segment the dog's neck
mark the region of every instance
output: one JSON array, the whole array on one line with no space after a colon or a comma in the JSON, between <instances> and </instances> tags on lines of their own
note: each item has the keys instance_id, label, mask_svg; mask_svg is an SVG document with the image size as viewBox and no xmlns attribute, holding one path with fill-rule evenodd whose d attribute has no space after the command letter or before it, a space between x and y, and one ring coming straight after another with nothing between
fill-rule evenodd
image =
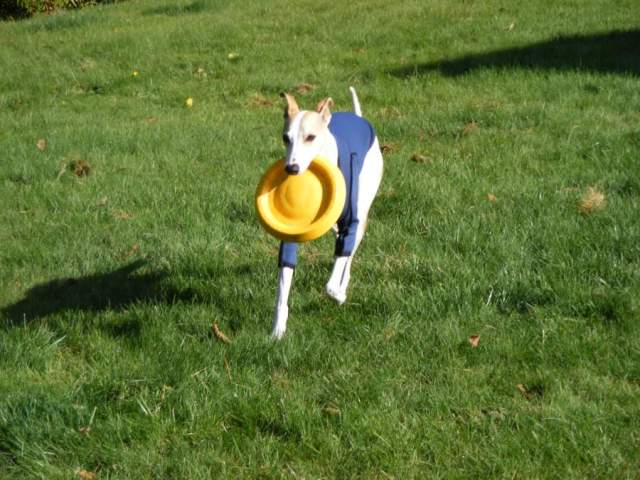
<instances>
[{"instance_id":1,"label":"dog's neck","mask_svg":"<svg viewBox=\"0 0 640 480\"><path fill-rule=\"evenodd\" d=\"M338 149L337 142L335 138L327 128L327 130L324 135L325 139L320 152L320 156L324 157L328 160L338 166Z\"/></svg>"}]
</instances>

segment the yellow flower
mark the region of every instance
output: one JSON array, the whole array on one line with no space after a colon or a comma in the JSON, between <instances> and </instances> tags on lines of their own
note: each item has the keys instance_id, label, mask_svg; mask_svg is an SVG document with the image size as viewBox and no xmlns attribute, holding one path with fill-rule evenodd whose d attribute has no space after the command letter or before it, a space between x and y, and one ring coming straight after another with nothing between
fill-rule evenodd
<instances>
[{"instance_id":1,"label":"yellow flower","mask_svg":"<svg viewBox=\"0 0 640 480\"><path fill-rule=\"evenodd\" d=\"M191 108L193 105L193 99L190 97L188 97L185 102L186 107Z\"/></svg>"}]
</instances>

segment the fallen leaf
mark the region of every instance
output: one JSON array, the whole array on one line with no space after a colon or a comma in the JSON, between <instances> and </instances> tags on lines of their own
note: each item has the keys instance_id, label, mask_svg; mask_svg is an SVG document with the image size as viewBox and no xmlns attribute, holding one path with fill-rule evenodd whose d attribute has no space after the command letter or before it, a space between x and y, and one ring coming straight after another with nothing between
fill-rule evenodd
<instances>
[{"instance_id":1,"label":"fallen leaf","mask_svg":"<svg viewBox=\"0 0 640 480\"><path fill-rule=\"evenodd\" d=\"M401 146L397 143L390 142L382 144L381 149L382 153L386 153L391 152L398 150Z\"/></svg>"},{"instance_id":2,"label":"fallen leaf","mask_svg":"<svg viewBox=\"0 0 640 480\"><path fill-rule=\"evenodd\" d=\"M301 83L295 87L295 91L300 94L304 95L314 90L315 86L311 84L307 83Z\"/></svg>"},{"instance_id":3,"label":"fallen leaf","mask_svg":"<svg viewBox=\"0 0 640 480\"><path fill-rule=\"evenodd\" d=\"M491 202L495 202L497 201L497 197L493 194L492 193L488 193L487 196L487 200Z\"/></svg>"},{"instance_id":4,"label":"fallen leaf","mask_svg":"<svg viewBox=\"0 0 640 480\"><path fill-rule=\"evenodd\" d=\"M84 435L86 435L90 433L91 432L91 428L90 426L86 426L78 429L78 432Z\"/></svg>"},{"instance_id":5,"label":"fallen leaf","mask_svg":"<svg viewBox=\"0 0 640 480\"><path fill-rule=\"evenodd\" d=\"M229 52L231 53L228 53L227 57L230 61L234 61L239 59L240 55L238 53L234 52Z\"/></svg>"},{"instance_id":6,"label":"fallen leaf","mask_svg":"<svg viewBox=\"0 0 640 480\"><path fill-rule=\"evenodd\" d=\"M228 343L227 344L231 343L231 341L219 328L216 322L212 326L213 333L214 333L216 337L224 343Z\"/></svg>"},{"instance_id":7,"label":"fallen leaf","mask_svg":"<svg viewBox=\"0 0 640 480\"><path fill-rule=\"evenodd\" d=\"M383 332L384 337L387 342L396 336L396 329L391 325L390 325L384 329Z\"/></svg>"},{"instance_id":8,"label":"fallen leaf","mask_svg":"<svg viewBox=\"0 0 640 480\"><path fill-rule=\"evenodd\" d=\"M173 389L174 388L168 385L164 384L161 390L160 399L161 403L162 402L165 400L167 393L171 392Z\"/></svg>"},{"instance_id":9,"label":"fallen leaf","mask_svg":"<svg viewBox=\"0 0 640 480\"><path fill-rule=\"evenodd\" d=\"M140 250L140 248L139 244L134 244L130 249L123 254L123 259L126 259L130 257Z\"/></svg>"},{"instance_id":10,"label":"fallen leaf","mask_svg":"<svg viewBox=\"0 0 640 480\"><path fill-rule=\"evenodd\" d=\"M108 198L106 195L99 200L97 205L100 206L105 206L108 202Z\"/></svg>"},{"instance_id":11,"label":"fallen leaf","mask_svg":"<svg viewBox=\"0 0 640 480\"><path fill-rule=\"evenodd\" d=\"M47 145L47 140L45 139L39 139L36 144L36 146L39 151L43 151L46 149Z\"/></svg>"},{"instance_id":12,"label":"fallen leaf","mask_svg":"<svg viewBox=\"0 0 640 480\"><path fill-rule=\"evenodd\" d=\"M123 220L126 221L132 219L133 217L132 215L122 210L115 210L113 213L114 217L119 220Z\"/></svg>"},{"instance_id":13,"label":"fallen leaf","mask_svg":"<svg viewBox=\"0 0 640 480\"><path fill-rule=\"evenodd\" d=\"M465 125L465 126L462 132L462 135L468 135L470 134L479 128L477 123L474 121L472 121Z\"/></svg>"},{"instance_id":14,"label":"fallen leaf","mask_svg":"<svg viewBox=\"0 0 640 480\"><path fill-rule=\"evenodd\" d=\"M411 156L411 160L414 162L419 163L426 163L427 161L427 157L419 153L415 153Z\"/></svg>"},{"instance_id":15,"label":"fallen leaf","mask_svg":"<svg viewBox=\"0 0 640 480\"><path fill-rule=\"evenodd\" d=\"M327 405L326 405L322 408L322 412L330 416L341 416L341 411L338 407L334 405L329 404Z\"/></svg>"},{"instance_id":16,"label":"fallen leaf","mask_svg":"<svg viewBox=\"0 0 640 480\"><path fill-rule=\"evenodd\" d=\"M469 337L469 341L472 347L473 348L477 348L479 344L480 339L480 335L478 334L474 334Z\"/></svg>"},{"instance_id":17,"label":"fallen leaf","mask_svg":"<svg viewBox=\"0 0 640 480\"><path fill-rule=\"evenodd\" d=\"M506 30L508 31L512 31L513 30L515 26L515 22L511 22L509 26L508 26Z\"/></svg>"},{"instance_id":18,"label":"fallen leaf","mask_svg":"<svg viewBox=\"0 0 640 480\"><path fill-rule=\"evenodd\" d=\"M97 478L97 474L93 472L78 468L78 469L75 470L75 474L79 477L85 480L92 480L96 478Z\"/></svg>"},{"instance_id":19,"label":"fallen leaf","mask_svg":"<svg viewBox=\"0 0 640 480\"><path fill-rule=\"evenodd\" d=\"M273 384L281 388L289 388L291 383L284 373L280 372L274 372L271 376L271 380Z\"/></svg>"},{"instance_id":20,"label":"fallen leaf","mask_svg":"<svg viewBox=\"0 0 640 480\"><path fill-rule=\"evenodd\" d=\"M153 124L157 123L158 119L157 117L153 116L148 116L146 120L148 124Z\"/></svg>"},{"instance_id":21,"label":"fallen leaf","mask_svg":"<svg viewBox=\"0 0 640 480\"><path fill-rule=\"evenodd\" d=\"M524 384L517 384L517 388L524 397L528 399L531 399L532 395L532 393L528 391Z\"/></svg>"},{"instance_id":22,"label":"fallen leaf","mask_svg":"<svg viewBox=\"0 0 640 480\"><path fill-rule=\"evenodd\" d=\"M398 108L394 107L384 107L381 112L383 116L388 117L393 117L398 118L403 116L401 111Z\"/></svg>"},{"instance_id":23,"label":"fallen leaf","mask_svg":"<svg viewBox=\"0 0 640 480\"><path fill-rule=\"evenodd\" d=\"M195 74L200 77L203 78L207 76L207 73L204 68L200 67L196 70Z\"/></svg>"},{"instance_id":24,"label":"fallen leaf","mask_svg":"<svg viewBox=\"0 0 640 480\"><path fill-rule=\"evenodd\" d=\"M83 160L75 160L69 163L69 167L71 171L75 176L79 177L88 176L91 171L91 167L87 161Z\"/></svg>"},{"instance_id":25,"label":"fallen leaf","mask_svg":"<svg viewBox=\"0 0 640 480\"><path fill-rule=\"evenodd\" d=\"M188 108L192 108L193 106L193 99L192 97L188 97L185 101L185 106Z\"/></svg>"},{"instance_id":26,"label":"fallen leaf","mask_svg":"<svg viewBox=\"0 0 640 480\"><path fill-rule=\"evenodd\" d=\"M578 207L580 211L584 214L591 214L600 211L605 207L606 203L606 199L603 193L599 191L596 187L590 186L585 193L580 199L578 203Z\"/></svg>"},{"instance_id":27,"label":"fallen leaf","mask_svg":"<svg viewBox=\"0 0 640 480\"><path fill-rule=\"evenodd\" d=\"M83 72L95 68L96 64L95 60L91 58L83 58L80 64L80 68Z\"/></svg>"},{"instance_id":28,"label":"fallen leaf","mask_svg":"<svg viewBox=\"0 0 640 480\"><path fill-rule=\"evenodd\" d=\"M275 103L262 95L257 93L251 97L247 103L251 107L272 107Z\"/></svg>"}]
</instances>

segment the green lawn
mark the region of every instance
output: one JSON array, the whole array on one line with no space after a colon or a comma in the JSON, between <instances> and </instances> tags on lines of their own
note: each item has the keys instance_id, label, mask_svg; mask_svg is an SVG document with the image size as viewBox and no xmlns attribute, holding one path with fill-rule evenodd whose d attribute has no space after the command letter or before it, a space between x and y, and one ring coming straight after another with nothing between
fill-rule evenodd
<instances>
[{"instance_id":1,"label":"green lawn","mask_svg":"<svg viewBox=\"0 0 640 480\"><path fill-rule=\"evenodd\" d=\"M575 478L640 478L640 23L637 0L487 1L460 0L316 2L304 1L140 0L0 24L0 478L198 479L219 478ZM329 94L339 109L351 109L347 86L355 85L365 114L386 146L384 178L354 270L348 303L338 308L322 293L332 264L330 235L304 246L290 301L289 329L283 342L268 341L275 301L277 242L260 228L253 207L253 191L268 165L282 156L280 91L291 91L307 109ZM210 329L215 322L233 341L220 342ZM468 339L480 335L477 348Z\"/></svg>"}]
</instances>

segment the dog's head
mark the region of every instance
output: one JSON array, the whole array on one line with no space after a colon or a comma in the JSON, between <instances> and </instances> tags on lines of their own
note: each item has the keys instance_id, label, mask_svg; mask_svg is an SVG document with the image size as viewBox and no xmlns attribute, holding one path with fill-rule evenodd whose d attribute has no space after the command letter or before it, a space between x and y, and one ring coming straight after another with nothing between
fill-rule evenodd
<instances>
[{"instance_id":1,"label":"dog's head","mask_svg":"<svg viewBox=\"0 0 640 480\"><path fill-rule=\"evenodd\" d=\"M286 148L285 170L290 174L299 174L304 172L309 166L311 162L321 151L330 133L328 127L331 117L330 107L334 104L331 98L326 98L319 103L315 111L300 110L294 97L287 93L282 93L281 96L285 99L287 104L284 111L284 123L283 138Z\"/></svg>"}]
</instances>

